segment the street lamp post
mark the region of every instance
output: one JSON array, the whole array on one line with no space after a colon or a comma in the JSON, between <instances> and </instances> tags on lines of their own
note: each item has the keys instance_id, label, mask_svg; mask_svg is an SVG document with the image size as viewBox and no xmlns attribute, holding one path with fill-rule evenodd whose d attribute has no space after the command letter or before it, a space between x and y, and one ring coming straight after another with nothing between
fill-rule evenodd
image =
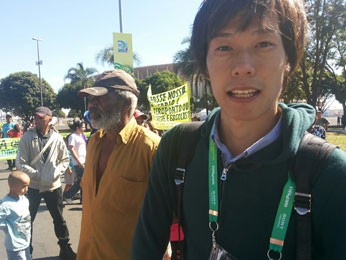
<instances>
[{"instance_id":1,"label":"street lamp post","mask_svg":"<svg viewBox=\"0 0 346 260\"><path fill-rule=\"evenodd\" d=\"M119 13L120 27L120 33L123 33L123 29L122 18L122 9L121 0L119 0Z\"/></svg>"},{"instance_id":2,"label":"street lamp post","mask_svg":"<svg viewBox=\"0 0 346 260\"><path fill-rule=\"evenodd\" d=\"M43 40L35 37L33 37L32 40L35 40L37 44L37 53L38 59L36 63L37 67L38 65L39 77L40 94L41 104L42 107L43 105L43 96L42 85L41 74L40 67L42 64L42 60L40 60L39 47L39 41L41 41Z\"/></svg>"}]
</instances>

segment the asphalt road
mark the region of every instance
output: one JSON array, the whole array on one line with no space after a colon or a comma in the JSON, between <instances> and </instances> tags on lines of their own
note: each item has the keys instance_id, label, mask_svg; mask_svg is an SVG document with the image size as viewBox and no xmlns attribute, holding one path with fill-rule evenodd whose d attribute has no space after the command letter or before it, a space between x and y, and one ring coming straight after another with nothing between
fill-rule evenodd
<instances>
[{"instance_id":1,"label":"asphalt road","mask_svg":"<svg viewBox=\"0 0 346 260\"><path fill-rule=\"evenodd\" d=\"M33 259L44 259L48 260L59 259L59 253L60 249L57 243L57 238L55 237L53 223L52 219L43 200L42 201L34 223L33 245L34 249L33 254ZM65 205L64 214L70 234L70 242L73 249L76 253L78 245L80 230L80 224L82 212L82 205L79 205L79 200L75 200L73 205ZM6 161L0 160L0 198L6 195L8 191L7 179L10 171L6 170L8 166ZM0 259L7 259L6 250L4 246L4 232L0 230Z\"/></svg>"}]
</instances>

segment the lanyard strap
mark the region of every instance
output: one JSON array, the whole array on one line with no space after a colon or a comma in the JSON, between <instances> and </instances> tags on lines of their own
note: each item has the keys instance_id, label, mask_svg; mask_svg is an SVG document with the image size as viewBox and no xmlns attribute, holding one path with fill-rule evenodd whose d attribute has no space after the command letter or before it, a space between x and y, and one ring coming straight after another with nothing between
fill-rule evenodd
<instances>
[{"instance_id":1,"label":"lanyard strap","mask_svg":"<svg viewBox=\"0 0 346 260\"><path fill-rule=\"evenodd\" d=\"M217 162L217 149L216 145L213 141L211 137L210 139L209 144L209 222L218 222L218 176L217 169L218 171Z\"/></svg>"},{"instance_id":2,"label":"lanyard strap","mask_svg":"<svg viewBox=\"0 0 346 260\"><path fill-rule=\"evenodd\" d=\"M291 178L289 173L288 176L288 180L285 185L282 193L273 228L270 240L269 249L270 250L277 252L281 254L283 247L287 229L288 227L294 201L295 189L296 189L295 184ZM218 225L218 215L219 211L218 198L218 179L217 152L217 146L210 136L209 145L209 211L209 221L210 223L214 222Z\"/></svg>"},{"instance_id":3,"label":"lanyard strap","mask_svg":"<svg viewBox=\"0 0 346 260\"><path fill-rule=\"evenodd\" d=\"M289 174L288 175L288 180L285 185L282 194L277 212L270 240L269 249L281 254L284 243L284 241L289 223L290 218L292 211L294 201L295 191L296 187Z\"/></svg>"}]
</instances>

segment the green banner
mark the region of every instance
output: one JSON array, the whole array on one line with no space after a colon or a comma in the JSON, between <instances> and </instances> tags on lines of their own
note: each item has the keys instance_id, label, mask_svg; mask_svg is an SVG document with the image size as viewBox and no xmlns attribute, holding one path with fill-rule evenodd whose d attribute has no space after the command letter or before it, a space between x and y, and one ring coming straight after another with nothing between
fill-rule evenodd
<instances>
[{"instance_id":1,"label":"green banner","mask_svg":"<svg viewBox=\"0 0 346 260\"><path fill-rule=\"evenodd\" d=\"M3 160L16 159L16 156L19 142L20 138L4 138L0 139L0 160Z\"/></svg>"}]
</instances>

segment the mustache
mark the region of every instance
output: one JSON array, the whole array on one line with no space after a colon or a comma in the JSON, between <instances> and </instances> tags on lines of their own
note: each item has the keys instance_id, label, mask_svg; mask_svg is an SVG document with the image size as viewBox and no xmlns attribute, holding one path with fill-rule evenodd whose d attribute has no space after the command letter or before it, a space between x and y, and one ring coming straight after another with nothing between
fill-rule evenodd
<instances>
[{"instance_id":1,"label":"mustache","mask_svg":"<svg viewBox=\"0 0 346 260\"><path fill-rule=\"evenodd\" d=\"M89 109L89 113L96 113L100 114L101 112L98 108L94 107Z\"/></svg>"}]
</instances>

